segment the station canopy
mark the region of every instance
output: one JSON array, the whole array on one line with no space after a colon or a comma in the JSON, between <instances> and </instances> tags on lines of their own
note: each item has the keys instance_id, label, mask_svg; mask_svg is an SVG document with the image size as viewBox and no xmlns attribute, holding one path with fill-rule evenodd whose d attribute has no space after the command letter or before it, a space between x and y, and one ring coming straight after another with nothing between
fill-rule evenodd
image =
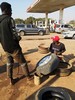
<instances>
[{"instance_id":1,"label":"station canopy","mask_svg":"<svg viewBox=\"0 0 75 100\"><path fill-rule=\"evenodd\" d=\"M62 7L62 9L65 8L72 6L74 6L75 4L75 0L35 0L35 1L27 10L27 12L38 13L47 13L45 12L49 13L57 11L61 9Z\"/></svg>"}]
</instances>

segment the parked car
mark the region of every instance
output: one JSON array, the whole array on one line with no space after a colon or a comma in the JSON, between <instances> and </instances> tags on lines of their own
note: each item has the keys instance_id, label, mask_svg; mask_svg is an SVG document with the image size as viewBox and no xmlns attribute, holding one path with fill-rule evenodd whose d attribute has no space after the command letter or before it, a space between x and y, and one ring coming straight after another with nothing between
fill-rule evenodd
<instances>
[{"instance_id":1,"label":"parked car","mask_svg":"<svg viewBox=\"0 0 75 100\"><path fill-rule=\"evenodd\" d=\"M75 39L75 29L70 29L70 30L63 32L62 33L63 37L66 38L71 38Z\"/></svg>"},{"instance_id":2,"label":"parked car","mask_svg":"<svg viewBox=\"0 0 75 100\"><path fill-rule=\"evenodd\" d=\"M16 31L17 31L19 35L24 36L22 35L33 34L37 34L42 35L46 34L46 30L42 28L39 28L34 25L30 24L20 24L16 25Z\"/></svg>"},{"instance_id":3,"label":"parked car","mask_svg":"<svg viewBox=\"0 0 75 100\"><path fill-rule=\"evenodd\" d=\"M62 24L64 25L57 24L56 27L55 32L60 33L61 33L68 30L72 28L73 27L68 24Z\"/></svg>"}]
</instances>

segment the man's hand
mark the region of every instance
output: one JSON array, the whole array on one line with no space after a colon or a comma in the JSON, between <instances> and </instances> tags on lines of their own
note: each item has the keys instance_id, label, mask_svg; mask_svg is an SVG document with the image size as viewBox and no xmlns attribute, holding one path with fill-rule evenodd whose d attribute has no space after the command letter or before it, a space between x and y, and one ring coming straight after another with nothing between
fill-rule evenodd
<instances>
[{"instance_id":1,"label":"man's hand","mask_svg":"<svg viewBox=\"0 0 75 100\"><path fill-rule=\"evenodd\" d=\"M53 53L57 55L57 51L53 51L55 52Z\"/></svg>"},{"instance_id":2,"label":"man's hand","mask_svg":"<svg viewBox=\"0 0 75 100\"><path fill-rule=\"evenodd\" d=\"M54 51L55 54L57 55L61 55L61 52Z\"/></svg>"}]
</instances>

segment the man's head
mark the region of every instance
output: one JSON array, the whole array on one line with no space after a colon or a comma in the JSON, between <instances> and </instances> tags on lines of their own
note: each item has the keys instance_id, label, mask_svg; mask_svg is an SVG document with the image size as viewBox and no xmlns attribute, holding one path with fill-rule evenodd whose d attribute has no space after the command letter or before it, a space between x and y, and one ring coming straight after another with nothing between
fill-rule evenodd
<instances>
[{"instance_id":1,"label":"man's head","mask_svg":"<svg viewBox=\"0 0 75 100\"><path fill-rule=\"evenodd\" d=\"M53 37L50 38L54 41L52 42L59 42L60 39L59 36L55 36Z\"/></svg>"},{"instance_id":2,"label":"man's head","mask_svg":"<svg viewBox=\"0 0 75 100\"><path fill-rule=\"evenodd\" d=\"M12 12L11 5L10 4L6 2L2 2L0 6L1 10L3 14L7 14L7 15L11 16Z\"/></svg>"}]
</instances>

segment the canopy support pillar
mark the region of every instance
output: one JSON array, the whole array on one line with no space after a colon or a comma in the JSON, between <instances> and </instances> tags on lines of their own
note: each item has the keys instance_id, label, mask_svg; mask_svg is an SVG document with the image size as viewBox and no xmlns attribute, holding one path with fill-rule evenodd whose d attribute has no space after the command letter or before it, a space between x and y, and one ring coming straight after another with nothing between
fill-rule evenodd
<instances>
[{"instance_id":1,"label":"canopy support pillar","mask_svg":"<svg viewBox=\"0 0 75 100\"><path fill-rule=\"evenodd\" d=\"M45 19L45 23L46 33L47 35L49 31L48 26L48 12L46 12L45 15L46 15Z\"/></svg>"},{"instance_id":2,"label":"canopy support pillar","mask_svg":"<svg viewBox=\"0 0 75 100\"><path fill-rule=\"evenodd\" d=\"M64 11L63 7L60 8L59 17L59 24L63 24L63 11Z\"/></svg>"}]
</instances>

